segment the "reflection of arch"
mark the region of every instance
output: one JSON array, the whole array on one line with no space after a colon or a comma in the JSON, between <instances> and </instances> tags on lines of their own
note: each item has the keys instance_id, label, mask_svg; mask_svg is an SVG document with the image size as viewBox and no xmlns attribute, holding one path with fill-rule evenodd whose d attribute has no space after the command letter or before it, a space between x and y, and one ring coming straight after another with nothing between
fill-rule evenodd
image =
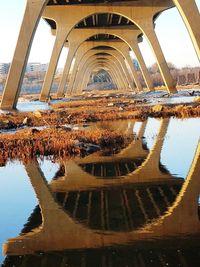
<instances>
[{"instance_id":1,"label":"reflection of arch","mask_svg":"<svg viewBox=\"0 0 200 267\"><path fill-rule=\"evenodd\" d=\"M61 250L66 249L102 247L117 244L125 244L131 242L137 242L141 243L148 240L177 237L182 237L199 233L200 229L200 226L197 213L197 198L199 194L200 151L200 143L199 145L196 154L185 182L181 191L175 202L169 210L169 212L153 223L139 230L129 232L117 233L110 232L103 236L101 232L94 232L82 226L71 219L59 206L55 201L51 192L41 172L37 166L37 162L29 163L25 166L37 196L41 208L43 220L42 228L37 228L32 232L8 241L4 246L4 252L10 255L19 255L32 253L35 251Z\"/></svg>"},{"instance_id":2,"label":"reflection of arch","mask_svg":"<svg viewBox=\"0 0 200 267\"><path fill-rule=\"evenodd\" d=\"M77 190L81 186L82 189L86 188L95 187L102 187L120 184L123 183L130 184L134 183L155 182L163 180L167 181L168 180L170 181L174 179L171 175L162 172L159 167L160 157L161 151L166 133L169 121L169 119L162 119L160 129L155 142L153 148L148 155L141 147L141 140L136 141L136 143L131 147L125 148L124 153L126 154L118 154L118 158L128 156L131 158L137 157L137 154L134 154L134 145L138 146L135 153L143 153L143 157L147 156L146 157L142 164L135 170L133 172L126 176L121 177L116 180L110 179L102 180L95 177L84 172L81 167L78 166L78 164L88 163L101 161L105 161L107 157L95 158L95 155L89 156L79 160L75 161L70 161L65 163L66 173L67 175L56 180L51 183L52 189L54 191L73 190ZM142 154L139 155L142 156Z\"/></svg>"},{"instance_id":3,"label":"reflection of arch","mask_svg":"<svg viewBox=\"0 0 200 267\"><path fill-rule=\"evenodd\" d=\"M117 153L112 156L100 156L90 155L84 158L77 162L77 163L85 172L94 176L105 177L111 177L112 178L121 176L125 176L130 173L132 173L135 169L139 167L148 155L148 150L144 148L143 138L146 127L147 121L143 122L138 135L135 138L133 135L133 127L136 122L129 122L122 120L115 123L109 121L105 122L98 122L92 127L103 129L108 129L112 131L117 131L134 138L134 140L124 148ZM66 173L67 171L67 164L66 166Z\"/></svg>"},{"instance_id":4,"label":"reflection of arch","mask_svg":"<svg viewBox=\"0 0 200 267\"><path fill-rule=\"evenodd\" d=\"M198 244L193 244L191 249L188 245L188 241L180 244L180 241L174 239L172 247L159 241L155 242L154 241L150 242L150 248L132 245L122 246L116 247L114 246L108 249L102 248L74 250L51 252L33 255L7 257L4 263L3 267L8 267L12 266L19 267L42 266L55 267L63 266L84 267L82 266L92 267L98 265L100 267L111 267L134 266L133 264L138 267L158 267L169 266L174 267L179 266L198 267L199 265L200 259L198 251ZM195 241L195 238L190 240L190 244Z\"/></svg>"}]
</instances>

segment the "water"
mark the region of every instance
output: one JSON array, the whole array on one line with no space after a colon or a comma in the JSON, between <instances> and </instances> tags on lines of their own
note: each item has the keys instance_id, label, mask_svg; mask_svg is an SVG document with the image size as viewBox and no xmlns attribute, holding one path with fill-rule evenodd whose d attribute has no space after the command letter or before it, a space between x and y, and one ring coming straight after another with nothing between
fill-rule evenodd
<instances>
[{"instance_id":1,"label":"water","mask_svg":"<svg viewBox=\"0 0 200 267\"><path fill-rule=\"evenodd\" d=\"M48 102L34 101L30 101L26 100L28 101L18 101L17 108L18 110L22 112L26 112L40 110L50 110L51 108L50 104L61 102L61 100L52 100L47 103Z\"/></svg>"},{"instance_id":2,"label":"water","mask_svg":"<svg viewBox=\"0 0 200 267\"><path fill-rule=\"evenodd\" d=\"M199 162L193 162L200 135L200 119L155 119L151 118L144 122L125 121L111 122L100 122L90 127L117 129L127 134L135 134L127 147L116 154L108 156L103 152L91 155L81 159L77 158L69 161L53 163L47 160L23 164L17 161L8 163L5 167L0 167L0 212L1 216L0 225L0 245L7 244L5 249L10 256L5 259L3 255L0 256L0 262L5 266L49 266L90 266L115 266L119 267L132 266L150 267L165 266L175 267L180 266L196 267L200 265L199 250L199 221L198 216L199 178ZM41 225L42 221L39 208L35 208L39 202L41 206L44 223L43 227L44 231L40 237L41 230L32 230ZM6 240L17 237L21 233L22 229L24 234L20 239ZM32 231L33 237L26 238ZM179 208L174 209L174 202ZM38 232L38 237L33 236Z\"/></svg>"}]
</instances>

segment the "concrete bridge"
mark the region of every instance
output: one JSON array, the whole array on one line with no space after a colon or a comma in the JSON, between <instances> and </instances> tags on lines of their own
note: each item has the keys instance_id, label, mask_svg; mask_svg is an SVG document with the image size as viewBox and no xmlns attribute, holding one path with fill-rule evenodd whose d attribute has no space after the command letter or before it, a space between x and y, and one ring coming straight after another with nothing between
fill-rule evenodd
<instances>
[{"instance_id":1,"label":"concrete bridge","mask_svg":"<svg viewBox=\"0 0 200 267\"><path fill-rule=\"evenodd\" d=\"M125 0L127 1L111 0L107 1L101 0L82 0L78 1L66 0L36 0L38 1L27 0L27 3L15 51L3 95L1 105L1 109L12 109L16 107L33 39L39 22L41 18L45 19L51 28L52 32L56 37L54 46L40 96L40 101L45 101L48 99L60 55L63 47L67 45L69 49L63 73L57 94L59 97L64 95L66 83L72 63L73 59L75 59L72 73L66 93L69 94L80 93L86 86L92 70L97 69L106 69L118 89L128 90L129 89L139 91L143 90L132 62L128 50L132 50L136 56L148 90L154 90L153 85L140 50L138 46L138 42L142 41L142 34L146 37L152 49L166 88L170 92L176 92L175 84L172 77L158 40L154 30L155 26L155 21L160 13L170 8L174 7L178 8L188 30L198 56L200 59L200 33L199 29L200 21L200 16L196 5L195 0ZM99 46L99 51L93 51Z\"/></svg>"}]
</instances>

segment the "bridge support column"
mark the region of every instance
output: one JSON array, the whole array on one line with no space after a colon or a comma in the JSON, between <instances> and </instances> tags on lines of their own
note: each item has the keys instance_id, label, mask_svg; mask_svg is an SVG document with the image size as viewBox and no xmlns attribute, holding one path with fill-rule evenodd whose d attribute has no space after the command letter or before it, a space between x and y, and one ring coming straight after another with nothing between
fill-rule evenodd
<instances>
[{"instance_id":1,"label":"bridge support column","mask_svg":"<svg viewBox=\"0 0 200 267\"><path fill-rule=\"evenodd\" d=\"M126 61L127 61L128 65L130 68L134 81L136 85L136 89L137 87L138 91L141 91L143 89L139 80L137 73L135 69L129 53L129 47L125 44L124 44L120 46L120 50L121 50L124 56Z\"/></svg>"},{"instance_id":2,"label":"bridge support column","mask_svg":"<svg viewBox=\"0 0 200 267\"><path fill-rule=\"evenodd\" d=\"M161 74L167 90L171 93L175 93L177 92L176 88L175 83L171 74L160 45L156 35L154 31L153 26L151 22L147 23L146 24L141 22L143 31L146 36L153 51L155 55L159 69Z\"/></svg>"},{"instance_id":3,"label":"bridge support column","mask_svg":"<svg viewBox=\"0 0 200 267\"><path fill-rule=\"evenodd\" d=\"M120 71L120 73L124 81L126 87L124 88L125 90L128 89L131 84L129 84L128 76L126 72L126 68L123 68L123 66L120 59L117 57L115 57L111 55L110 56L106 56L106 58L110 59L110 61L114 62L117 67L118 65L118 67Z\"/></svg>"},{"instance_id":4,"label":"bridge support column","mask_svg":"<svg viewBox=\"0 0 200 267\"><path fill-rule=\"evenodd\" d=\"M39 0L37 1L27 0L26 8L25 11L20 31L17 44L15 50L12 62L6 83L2 99L1 105L1 109L11 109L16 108L17 102L20 92L27 63L33 39L40 19L44 8L49 0Z\"/></svg>"},{"instance_id":5,"label":"bridge support column","mask_svg":"<svg viewBox=\"0 0 200 267\"><path fill-rule=\"evenodd\" d=\"M131 47L133 51L134 52L140 67L142 73L147 87L150 91L154 91L155 90L153 84L153 83L150 76L147 68L142 55L141 53L137 42L131 42Z\"/></svg>"},{"instance_id":6,"label":"bridge support column","mask_svg":"<svg viewBox=\"0 0 200 267\"><path fill-rule=\"evenodd\" d=\"M61 80L59 84L58 90L57 93L57 97L62 97L64 96L65 86L69 73L73 58L75 54L76 48L75 46L70 44L69 47L69 49L66 62L64 68Z\"/></svg>"},{"instance_id":7,"label":"bridge support column","mask_svg":"<svg viewBox=\"0 0 200 267\"><path fill-rule=\"evenodd\" d=\"M65 26L67 25L65 23L58 25L58 26L56 34L56 39L55 41L53 50L49 64L48 69L45 76L44 82L40 96L40 101L47 101L49 97L49 95L53 81L57 66L60 55L65 42L68 34L69 32L69 28Z\"/></svg>"},{"instance_id":8,"label":"bridge support column","mask_svg":"<svg viewBox=\"0 0 200 267\"><path fill-rule=\"evenodd\" d=\"M117 58L121 65L123 69L127 80L129 85L129 88L133 89L132 90L136 87L133 86L133 82L131 78L130 74L126 65L124 59L121 55L116 52L118 51L113 51L109 53L116 58Z\"/></svg>"},{"instance_id":9,"label":"bridge support column","mask_svg":"<svg viewBox=\"0 0 200 267\"><path fill-rule=\"evenodd\" d=\"M181 16L187 28L190 35L199 60L200 60L200 27L199 29L200 21L200 16L197 5L196 6L195 0L173 0L173 1L177 7Z\"/></svg>"}]
</instances>

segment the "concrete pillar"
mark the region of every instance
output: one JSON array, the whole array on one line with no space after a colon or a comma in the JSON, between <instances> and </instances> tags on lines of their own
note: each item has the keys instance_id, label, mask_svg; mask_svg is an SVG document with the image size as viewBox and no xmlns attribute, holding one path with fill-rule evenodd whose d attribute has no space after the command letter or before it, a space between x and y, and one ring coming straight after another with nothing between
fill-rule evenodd
<instances>
[{"instance_id":1,"label":"concrete pillar","mask_svg":"<svg viewBox=\"0 0 200 267\"><path fill-rule=\"evenodd\" d=\"M194 46L198 57L200 61L200 31L199 27L200 23L200 16L197 5L196 6L195 0L173 0L173 1L178 9L187 28L192 40Z\"/></svg>"},{"instance_id":2,"label":"concrete pillar","mask_svg":"<svg viewBox=\"0 0 200 267\"><path fill-rule=\"evenodd\" d=\"M142 55L137 42L131 42L131 47L133 51L134 52L136 57L142 73L147 87L150 91L154 91L154 86L147 68Z\"/></svg>"},{"instance_id":3,"label":"concrete pillar","mask_svg":"<svg viewBox=\"0 0 200 267\"><path fill-rule=\"evenodd\" d=\"M26 67L32 43L41 15L48 0L39 0L37 1L27 0L26 8L25 11L20 31L12 62L8 76L5 86L4 92L2 98L1 109L9 109L16 108L17 101L19 96Z\"/></svg>"},{"instance_id":4,"label":"concrete pillar","mask_svg":"<svg viewBox=\"0 0 200 267\"><path fill-rule=\"evenodd\" d=\"M78 51L76 54L75 60L71 75L69 81L67 88L67 90L66 94L69 94L70 95L73 89L74 87L75 89L75 79L77 75L78 69L79 64L82 57L82 50L83 49L79 50ZM77 79L76 80L77 82Z\"/></svg>"},{"instance_id":5,"label":"concrete pillar","mask_svg":"<svg viewBox=\"0 0 200 267\"><path fill-rule=\"evenodd\" d=\"M70 42L69 47L69 48L66 62L64 67L63 72L59 85L57 93L57 97L62 97L64 94L65 86L70 69L75 53L76 49L76 46L71 44Z\"/></svg>"},{"instance_id":6,"label":"concrete pillar","mask_svg":"<svg viewBox=\"0 0 200 267\"><path fill-rule=\"evenodd\" d=\"M152 49L157 60L157 63L164 82L167 90L171 93L175 93L177 92L176 88L175 83L171 74L168 66L158 40L153 28L152 22L150 20L149 23L142 23L142 27L143 31L146 36L149 43Z\"/></svg>"},{"instance_id":7,"label":"concrete pillar","mask_svg":"<svg viewBox=\"0 0 200 267\"><path fill-rule=\"evenodd\" d=\"M66 40L68 34L71 28L67 27L66 28L66 23L62 23L57 25L56 38L53 49L51 57L47 71L45 77L43 85L40 96L40 101L47 101L49 97L49 95L53 81L57 66L62 49Z\"/></svg>"},{"instance_id":8,"label":"concrete pillar","mask_svg":"<svg viewBox=\"0 0 200 267\"><path fill-rule=\"evenodd\" d=\"M129 66L131 71L134 78L135 83L138 90L141 91L142 91L143 88L142 87L140 82L136 71L133 63L129 53L128 50L127 50L125 58ZM124 52L125 54L125 51Z\"/></svg>"}]
</instances>

